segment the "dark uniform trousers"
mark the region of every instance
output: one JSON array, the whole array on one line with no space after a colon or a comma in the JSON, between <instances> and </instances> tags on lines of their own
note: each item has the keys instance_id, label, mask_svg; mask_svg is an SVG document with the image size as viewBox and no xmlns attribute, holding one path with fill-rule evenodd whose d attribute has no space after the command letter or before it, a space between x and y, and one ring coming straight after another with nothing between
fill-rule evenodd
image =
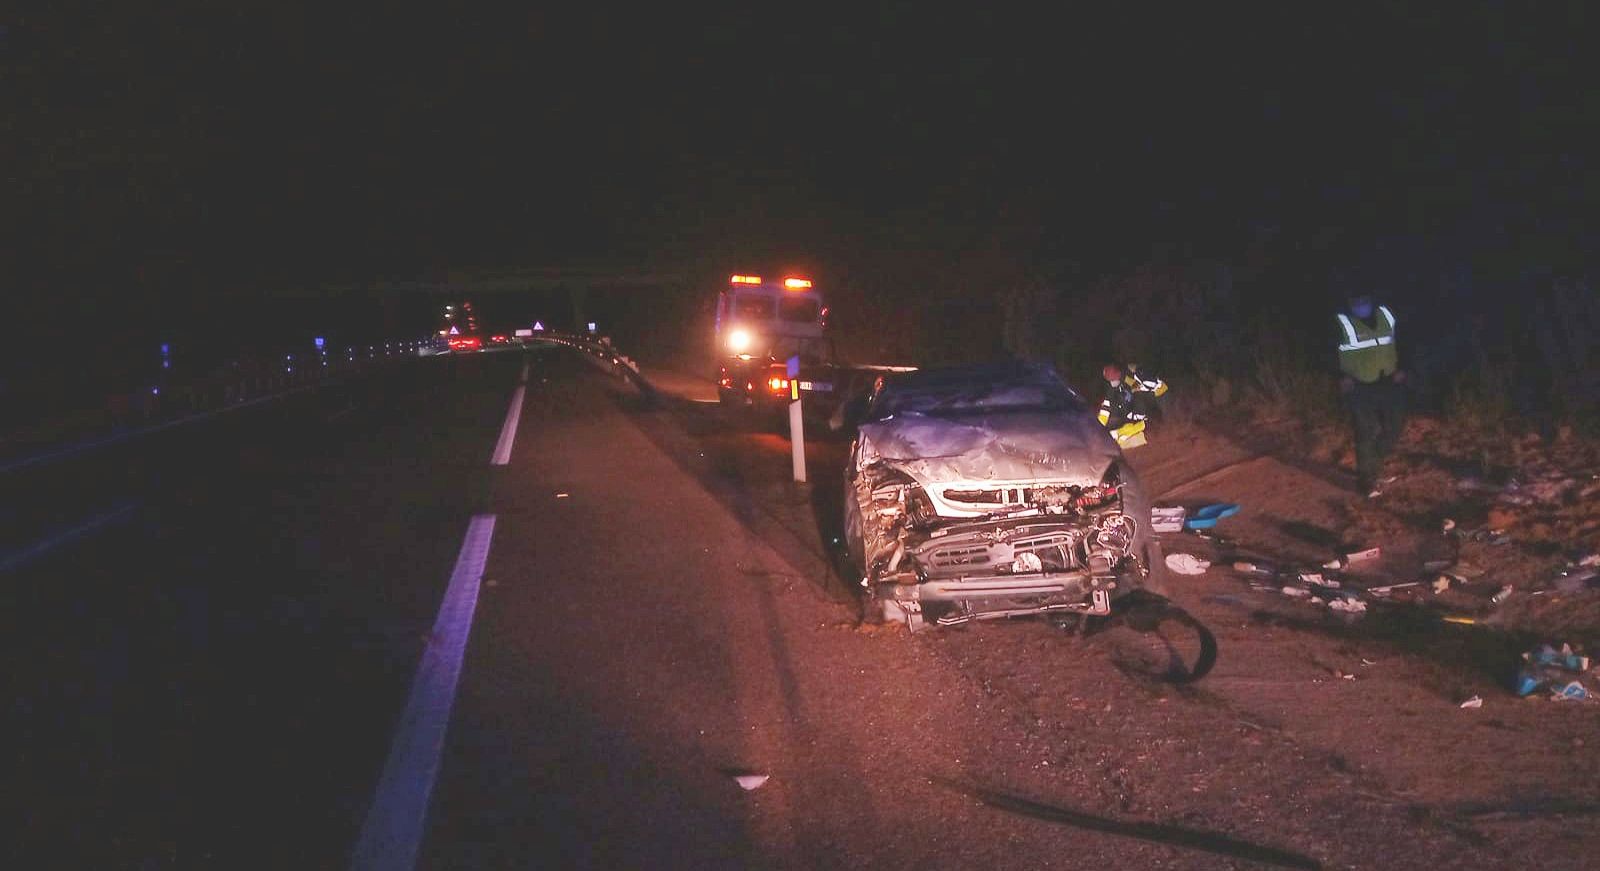
<instances>
[{"instance_id":1,"label":"dark uniform trousers","mask_svg":"<svg viewBox=\"0 0 1600 871\"><path fill-rule=\"evenodd\" d=\"M1379 481L1384 460L1392 451L1400 436L1405 414L1406 398L1404 386L1384 377L1373 383L1356 382L1346 399L1353 419L1355 439L1357 476L1362 490L1370 490Z\"/></svg>"}]
</instances>

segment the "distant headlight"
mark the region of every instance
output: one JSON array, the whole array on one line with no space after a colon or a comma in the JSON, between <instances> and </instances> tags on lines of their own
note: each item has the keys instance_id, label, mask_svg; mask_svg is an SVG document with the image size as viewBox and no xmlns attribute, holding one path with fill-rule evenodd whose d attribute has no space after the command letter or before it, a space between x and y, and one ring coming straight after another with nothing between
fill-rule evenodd
<instances>
[{"instance_id":1,"label":"distant headlight","mask_svg":"<svg viewBox=\"0 0 1600 871\"><path fill-rule=\"evenodd\" d=\"M735 329L729 333L727 341L729 350L735 353L742 353L746 351L751 347L752 341L752 337L749 332L743 329Z\"/></svg>"}]
</instances>

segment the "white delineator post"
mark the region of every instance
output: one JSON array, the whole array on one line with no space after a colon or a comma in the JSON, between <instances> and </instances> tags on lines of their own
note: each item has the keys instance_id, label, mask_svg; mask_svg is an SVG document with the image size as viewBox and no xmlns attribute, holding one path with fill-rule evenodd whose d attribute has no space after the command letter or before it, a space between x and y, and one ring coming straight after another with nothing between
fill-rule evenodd
<instances>
[{"instance_id":1,"label":"white delineator post","mask_svg":"<svg viewBox=\"0 0 1600 871\"><path fill-rule=\"evenodd\" d=\"M797 482L806 482L806 474L805 451L803 437L803 423L799 381L800 363L798 354L787 359L786 370L790 387L789 422L793 471L793 479Z\"/></svg>"}]
</instances>

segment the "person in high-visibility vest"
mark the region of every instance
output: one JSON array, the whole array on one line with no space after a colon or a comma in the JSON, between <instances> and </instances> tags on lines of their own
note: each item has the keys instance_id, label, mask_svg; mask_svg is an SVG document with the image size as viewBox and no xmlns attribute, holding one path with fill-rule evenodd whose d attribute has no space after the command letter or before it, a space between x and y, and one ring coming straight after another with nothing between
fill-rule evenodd
<instances>
[{"instance_id":1,"label":"person in high-visibility vest","mask_svg":"<svg viewBox=\"0 0 1600 871\"><path fill-rule=\"evenodd\" d=\"M1395 317L1388 307L1375 304L1371 296L1350 297L1347 310L1337 314L1340 387L1351 413L1355 439L1358 488L1369 498L1376 498L1387 481L1382 475L1384 461L1398 441L1404 422L1406 401L1404 371L1399 364Z\"/></svg>"},{"instance_id":2,"label":"person in high-visibility vest","mask_svg":"<svg viewBox=\"0 0 1600 871\"><path fill-rule=\"evenodd\" d=\"M1145 443L1145 434L1150 418L1158 413L1158 399L1168 392L1167 384L1159 378L1140 371L1136 364L1129 363L1125 368L1116 364L1108 364L1103 367L1104 395L1098 414L1099 422L1110 430L1123 447L1135 447Z\"/></svg>"}]
</instances>

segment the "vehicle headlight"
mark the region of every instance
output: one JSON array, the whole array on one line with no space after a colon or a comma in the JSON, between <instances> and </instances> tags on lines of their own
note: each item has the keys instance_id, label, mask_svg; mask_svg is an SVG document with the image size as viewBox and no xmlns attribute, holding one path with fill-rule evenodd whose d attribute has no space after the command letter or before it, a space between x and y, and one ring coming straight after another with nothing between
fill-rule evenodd
<instances>
[{"instance_id":1,"label":"vehicle headlight","mask_svg":"<svg viewBox=\"0 0 1600 871\"><path fill-rule=\"evenodd\" d=\"M729 334L727 339L728 349L735 353L742 353L748 350L752 343L752 336L747 330L741 329L734 329Z\"/></svg>"}]
</instances>

